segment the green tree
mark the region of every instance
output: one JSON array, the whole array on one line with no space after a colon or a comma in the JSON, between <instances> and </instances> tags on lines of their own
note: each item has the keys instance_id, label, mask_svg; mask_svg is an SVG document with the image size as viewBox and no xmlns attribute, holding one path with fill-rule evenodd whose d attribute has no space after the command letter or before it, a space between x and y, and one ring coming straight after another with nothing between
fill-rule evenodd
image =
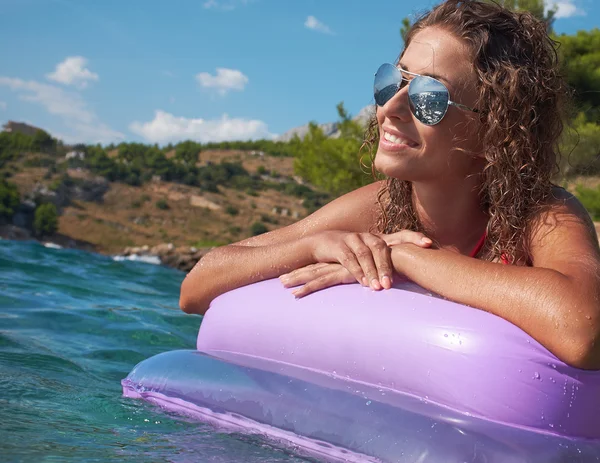
<instances>
[{"instance_id":1,"label":"green tree","mask_svg":"<svg viewBox=\"0 0 600 463\"><path fill-rule=\"evenodd\" d=\"M56 140L51 137L48 133L43 130L38 129L33 137L32 144L32 149L43 152L50 153L55 151L56 147Z\"/></svg>"},{"instance_id":2,"label":"green tree","mask_svg":"<svg viewBox=\"0 0 600 463\"><path fill-rule=\"evenodd\" d=\"M411 27L411 23L410 18L406 17L402 20L402 24L400 30L400 34L403 41L406 45L407 37L408 33Z\"/></svg>"},{"instance_id":3,"label":"green tree","mask_svg":"<svg viewBox=\"0 0 600 463\"><path fill-rule=\"evenodd\" d=\"M581 111L585 112L587 120L600 123L600 29L596 28L589 31L581 30L572 36L563 34L555 38L561 43L559 51L563 68L563 72L575 93L576 102Z\"/></svg>"},{"instance_id":4,"label":"green tree","mask_svg":"<svg viewBox=\"0 0 600 463\"><path fill-rule=\"evenodd\" d=\"M295 140L297 152L294 163L295 172L313 184L333 195L340 195L372 182L373 178L370 174L363 171L360 161L360 149L362 144L364 128L357 122L352 120L345 110L342 103L338 106L340 137L336 138L327 138L319 127L312 122L309 126L309 131L303 140Z\"/></svg>"},{"instance_id":5,"label":"green tree","mask_svg":"<svg viewBox=\"0 0 600 463\"><path fill-rule=\"evenodd\" d=\"M8 221L11 219L20 203L20 196L17 188L15 185L4 180L0 180L0 222L4 221Z\"/></svg>"},{"instance_id":6,"label":"green tree","mask_svg":"<svg viewBox=\"0 0 600 463\"><path fill-rule=\"evenodd\" d=\"M176 146L175 151L175 158L183 163L191 166L195 166L199 159L199 154L201 151L201 144L188 140L180 143Z\"/></svg>"},{"instance_id":7,"label":"green tree","mask_svg":"<svg viewBox=\"0 0 600 463\"><path fill-rule=\"evenodd\" d=\"M58 213L55 205L51 203L45 203L38 206L35 211L33 227L36 235L41 237L53 234L58 230Z\"/></svg>"}]
</instances>

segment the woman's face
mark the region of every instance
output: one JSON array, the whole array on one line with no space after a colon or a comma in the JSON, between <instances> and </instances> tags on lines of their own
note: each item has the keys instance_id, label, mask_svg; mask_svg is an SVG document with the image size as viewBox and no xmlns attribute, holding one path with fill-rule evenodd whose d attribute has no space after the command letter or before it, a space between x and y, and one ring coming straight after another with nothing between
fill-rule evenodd
<instances>
[{"instance_id":1,"label":"woman's face","mask_svg":"<svg viewBox=\"0 0 600 463\"><path fill-rule=\"evenodd\" d=\"M474 113L450 105L441 122L433 126L428 126L418 121L409 110L407 85L382 107L377 107L380 142L375 160L375 167L386 176L416 182L437 182L462 181L465 177L481 170L481 146L478 140L478 123ZM476 77L469 50L462 41L443 29L431 27L418 32L404 52L398 66L413 73L433 76L448 87L451 100L473 108L476 100Z\"/></svg>"}]
</instances>

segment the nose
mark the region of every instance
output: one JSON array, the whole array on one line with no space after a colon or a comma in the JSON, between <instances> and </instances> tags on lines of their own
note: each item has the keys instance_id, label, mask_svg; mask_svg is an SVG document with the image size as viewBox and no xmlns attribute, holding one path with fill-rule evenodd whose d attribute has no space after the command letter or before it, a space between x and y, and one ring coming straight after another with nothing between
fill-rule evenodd
<instances>
[{"instance_id":1,"label":"nose","mask_svg":"<svg viewBox=\"0 0 600 463\"><path fill-rule=\"evenodd\" d=\"M379 109L386 118L395 118L400 119L403 121L409 121L412 119L412 115L410 111L408 95L408 85L404 85L398 92Z\"/></svg>"}]
</instances>

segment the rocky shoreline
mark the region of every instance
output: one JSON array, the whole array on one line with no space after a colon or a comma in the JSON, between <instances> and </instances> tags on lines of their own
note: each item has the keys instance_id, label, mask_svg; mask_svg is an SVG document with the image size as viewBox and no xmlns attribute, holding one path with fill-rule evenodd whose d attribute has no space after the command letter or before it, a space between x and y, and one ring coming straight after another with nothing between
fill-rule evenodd
<instances>
[{"instance_id":1,"label":"rocky shoreline","mask_svg":"<svg viewBox=\"0 0 600 463\"><path fill-rule=\"evenodd\" d=\"M127 258L135 258L141 260L149 260L149 258L155 258L163 265L177 269L188 273L194 266L211 248L181 247L176 247L171 243L163 243L155 246L127 247L120 256Z\"/></svg>"},{"instance_id":2,"label":"rocky shoreline","mask_svg":"<svg viewBox=\"0 0 600 463\"><path fill-rule=\"evenodd\" d=\"M163 265L180 270L184 272L189 272L194 266L211 248L180 247L176 247L171 243L164 243L154 246L127 247L119 254L111 256L117 258L123 258L123 260L140 260ZM56 234L40 239L36 238L28 229L11 224L9 225L0 225L0 238L10 240L25 241L34 240L46 245L55 245L65 248L84 250L90 252L98 252L93 244L76 240L61 234Z\"/></svg>"}]
</instances>

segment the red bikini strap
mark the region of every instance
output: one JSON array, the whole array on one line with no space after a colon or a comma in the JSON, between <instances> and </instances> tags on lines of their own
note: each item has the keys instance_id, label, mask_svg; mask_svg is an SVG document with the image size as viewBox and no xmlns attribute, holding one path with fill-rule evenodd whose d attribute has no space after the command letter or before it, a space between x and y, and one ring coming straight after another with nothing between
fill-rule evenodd
<instances>
[{"instance_id":1,"label":"red bikini strap","mask_svg":"<svg viewBox=\"0 0 600 463\"><path fill-rule=\"evenodd\" d=\"M478 242L473 250L470 255L470 257L476 257L479 252L480 252L485 242L485 240L487 236L487 232L484 232L484 233Z\"/></svg>"}]
</instances>

